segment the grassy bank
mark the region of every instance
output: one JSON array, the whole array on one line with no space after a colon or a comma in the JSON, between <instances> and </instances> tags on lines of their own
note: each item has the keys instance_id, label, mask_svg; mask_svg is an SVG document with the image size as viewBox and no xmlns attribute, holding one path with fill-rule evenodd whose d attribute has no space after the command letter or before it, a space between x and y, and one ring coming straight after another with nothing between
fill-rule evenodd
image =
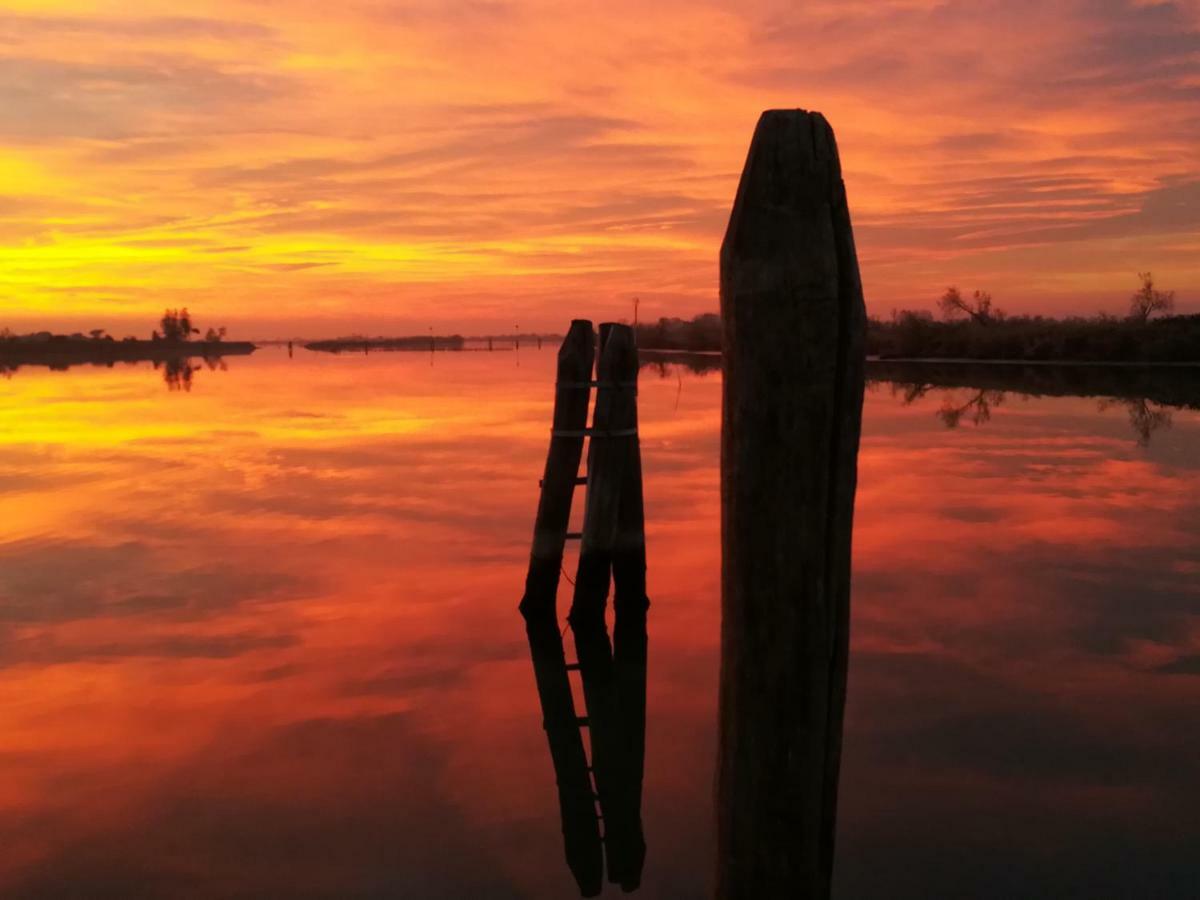
<instances>
[{"instance_id":1,"label":"grassy bank","mask_svg":"<svg viewBox=\"0 0 1200 900\"><path fill-rule=\"evenodd\" d=\"M868 320L867 353L882 358L968 359L973 360L1156 363L1200 363L1200 315L1174 316L1144 321L1107 317L1054 319L1043 317L1008 317L987 322L972 320L938 321L929 314L905 311L886 321L874 318ZM667 319L637 326L638 347L648 350L711 351L721 350L720 318L713 313L687 320Z\"/></svg>"}]
</instances>

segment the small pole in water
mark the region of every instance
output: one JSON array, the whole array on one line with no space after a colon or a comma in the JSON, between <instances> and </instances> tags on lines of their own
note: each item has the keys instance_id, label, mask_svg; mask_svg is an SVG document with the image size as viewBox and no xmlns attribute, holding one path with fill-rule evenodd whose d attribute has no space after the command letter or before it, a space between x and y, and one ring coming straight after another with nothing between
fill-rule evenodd
<instances>
[{"instance_id":1,"label":"small pole in water","mask_svg":"<svg viewBox=\"0 0 1200 900\"><path fill-rule=\"evenodd\" d=\"M830 896L848 656L851 538L864 373L865 308L846 195L833 131L822 115L801 110L772 110L762 114L753 138L721 251L720 293L723 328L722 523L722 618L717 781L717 899L770 900L787 897L826 900Z\"/></svg>"}]
</instances>

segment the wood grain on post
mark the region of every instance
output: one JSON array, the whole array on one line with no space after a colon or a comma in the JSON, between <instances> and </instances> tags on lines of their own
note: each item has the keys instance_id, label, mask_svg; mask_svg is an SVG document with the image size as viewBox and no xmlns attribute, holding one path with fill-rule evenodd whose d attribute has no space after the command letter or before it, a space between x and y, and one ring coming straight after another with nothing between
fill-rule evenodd
<instances>
[{"instance_id":1,"label":"wood grain on post","mask_svg":"<svg viewBox=\"0 0 1200 900\"><path fill-rule=\"evenodd\" d=\"M863 388L865 309L844 185L833 131L820 113L781 110L764 112L755 131L721 252L721 308L724 332L722 460L722 651L717 792L718 842L717 896L723 900L830 897L847 665L851 531Z\"/></svg>"}]
</instances>

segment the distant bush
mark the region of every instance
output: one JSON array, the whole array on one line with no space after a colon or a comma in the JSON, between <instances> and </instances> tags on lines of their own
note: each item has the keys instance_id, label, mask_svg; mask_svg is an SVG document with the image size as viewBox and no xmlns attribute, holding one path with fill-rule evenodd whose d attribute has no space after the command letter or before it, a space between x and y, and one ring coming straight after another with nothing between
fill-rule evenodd
<instances>
[{"instance_id":1,"label":"distant bush","mask_svg":"<svg viewBox=\"0 0 1200 900\"><path fill-rule=\"evenodd\" d=\"M642 349L675 350L696 352L721 350L722 329L720 317L711 313L697 316L690 320L663 317L653 324L641 323L635 326L637 345Z\"/></svg>"},{"instance_id":2,"label":"distant bush","mask_svg":"<svg viewBox=\"0 0 1200 900\"><path fill-rule=\"evenodd\" d=\"M867 353L884 358L988 359L1038 361L1200 362L1200 315L1178 316L1147 320L1108 317L1055 319L1039 316L1025 316L996 319L984 325L973 319L935 322L928 313L909 311L896 312L890 322L874 318L868 322Z\"/></svg>"}]
</instances>

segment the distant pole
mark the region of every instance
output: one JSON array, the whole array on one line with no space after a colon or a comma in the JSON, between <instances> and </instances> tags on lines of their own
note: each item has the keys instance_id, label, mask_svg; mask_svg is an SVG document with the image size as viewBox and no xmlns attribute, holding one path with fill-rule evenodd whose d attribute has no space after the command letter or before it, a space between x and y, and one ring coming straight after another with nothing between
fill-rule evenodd
<instances>
[{"instance_id":1,"label":"distant pole","mask_svg":"<svg viewBox=\"0 0 1200 900\"><path fill-rule=\"evenodd\" d=\"M633 299L633 307L634 311L633 316L633 324L636 329L638 322L638 309L640 302L639 297L635 296Z\"/></svg>"},{"instance_id":2,"label":"distant pole","mask_svg":"<svg viewBox=\"0 0 1200 900\"><path fill-rule=\"evenodd\" d=\"M487 342L488 352L493 351L493 339L489 337Z\"/></svg>"},{"instance_id":3,"label":"distant pole","mask_svg":"<svg viewBox=\"0 0 1200 900\"><path fill-rule=\"evenodd\" d=\"M514 325L514 349L519 350L519 325Z\"/></svg>"},{"instance_id":4,"label":"distant pole","mask_svg":"<svg viewBox=\"0 0 1200 900\"><path fill-rule=\"evenodd\" d=\"M756 128L721 251L721 306L724 348L722 455L722 651L717 798L717 897L722 900L825 899L830 896L848 649L851 532L863 386L865 310L850 219L833 130L819 113L780 109L763 113Z\"/></svg>"}]
</instances>

